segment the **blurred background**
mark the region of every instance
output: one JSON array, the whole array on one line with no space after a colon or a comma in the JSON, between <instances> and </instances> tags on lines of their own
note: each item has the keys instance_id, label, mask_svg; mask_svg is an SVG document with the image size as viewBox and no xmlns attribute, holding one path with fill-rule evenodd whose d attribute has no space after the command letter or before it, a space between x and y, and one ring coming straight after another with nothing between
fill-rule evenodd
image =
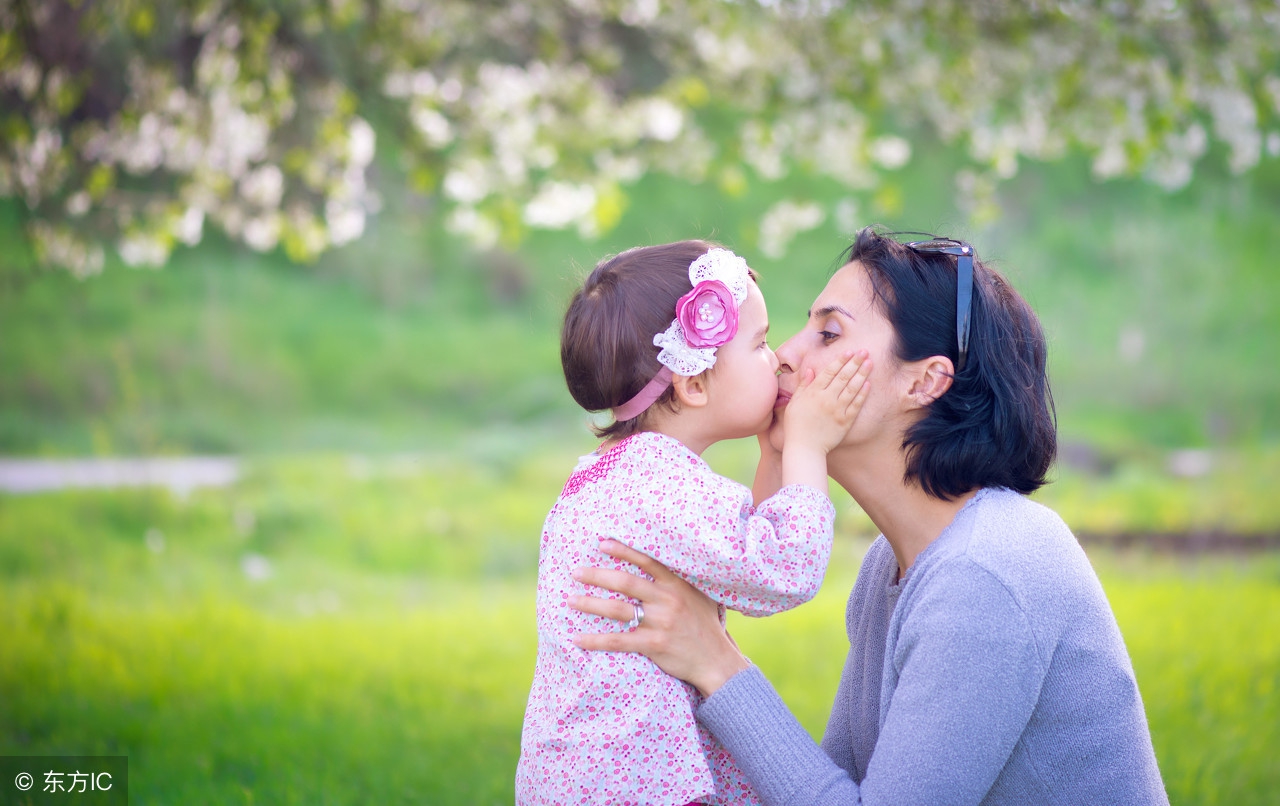
<instances>
[{"instance_id":1,"label":"blurred background","mask_svg":"<svg viewBox=\"0 0 1280 806\"><path fill-rule=\"evenodd\" d=\"M0 754L128 755L134 803L509 803L536 640L532 613L540 525L576 459L595 444L558 371L558 325L571 291L601 258L635 245L704 237L741 253L762 276L775 347L796 330L854 232L868 224L963 237L1027 297L1047 329L1061 449L1052 484L1035 496L1059 511L1085 543L1126 635L1173 804L1267 804L1280 784L1280 393L1280 283L1271 249L1280 214L1280 17L1269 2L1006 3L594 0L567 2L2 0L0 12ZM843 605L874 527L837 489L836 555L817 601L765 621L731 617L730 630L819 738L844 656ZM715 469L749 484L756 454L751 442L717 445L706 454Z\"/></svg>"}]
</instances>

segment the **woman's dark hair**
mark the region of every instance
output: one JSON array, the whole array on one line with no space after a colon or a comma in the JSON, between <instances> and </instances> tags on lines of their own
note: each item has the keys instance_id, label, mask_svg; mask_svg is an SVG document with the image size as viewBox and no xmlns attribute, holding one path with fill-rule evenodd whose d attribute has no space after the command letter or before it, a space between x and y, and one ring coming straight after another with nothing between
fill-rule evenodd
<instances>
[{"instance_id":1,"label":"woman's dark hair","mask_svg":"<svg viewBox=\"0 0 1280 806\"><path fill-rule=\"evenodd\" d=\"M1026 495L1042 486L1056 455L1056 416L1046 368L1047 349L1043 330L1033 310L999 273L974 259L972 303L967 358L948 391L931 403L925 416L907 430L902 446L907 456L906 481L916 479L926 493L946 501L974 489L989 486L1007 487ZM843 255L845 263L858 261L868 273L878 305L895 331L894 352L901 361L915 361L941 354L958 363L956 324L957 256L918 252L870 227L863 229Z\"/></svg>"},{"instance_id":2,"label":"woman's dark hair","mask_svg":"<svg viewBox=\"0 0 1280 806\"><path fill-rule=\"evenodd\" d=\"M663 367L657 360L659 350L653 343L654 336L666 330L674 317L678 299L690 291L689 265L715 245L697 239L654 246L637 247L599 262L570 301L561 332L561 361L568 389L575 401L587 411L601 411L622 405L638 394ZM623 437L642 430L655 406L675 407L674 390L669 386L650 408L633 418L592 429L600 437Z\"/></svg>"}]
</instances>

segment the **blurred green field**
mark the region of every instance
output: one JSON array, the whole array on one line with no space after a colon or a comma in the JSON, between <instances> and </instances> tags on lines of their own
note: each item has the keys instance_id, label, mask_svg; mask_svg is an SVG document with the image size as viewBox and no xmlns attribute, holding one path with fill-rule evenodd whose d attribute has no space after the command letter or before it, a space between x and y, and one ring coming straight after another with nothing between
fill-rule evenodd
<instances>
[{"instance_id":1,"label":"blurred green field","mask_svg":"<svg viewBox=\"0 0 1280 806\"><path fill-rule=\"evenodd\" d=\"M357 803L508 804L536 641L532 613L537 529L577 450L572 444L528 449L520 461L434 456L364 459L339 455L255 461L234 486L175 496L162 490L75 491L0 499L0 753L29 755L71 753L127 754L133 804ZM1134 659L1164 777L1174 804L1263 804L1272 802L1280 777L1272 754L1280 742L1280 646L1268 639L1280 630L1280 556L1273 552L1242 557L1169 557L1091 550ZM761 621L732 616L731 629L816 737L821 733L847 645L842 634L844 601L866 543L857 509L843 499L836 554L820 597L796 611ZM746 452L734 448L712 458L737 471ZM1122 515L1130 523L1143 517L1141 502Z\"/></svg>"}]
</instances>

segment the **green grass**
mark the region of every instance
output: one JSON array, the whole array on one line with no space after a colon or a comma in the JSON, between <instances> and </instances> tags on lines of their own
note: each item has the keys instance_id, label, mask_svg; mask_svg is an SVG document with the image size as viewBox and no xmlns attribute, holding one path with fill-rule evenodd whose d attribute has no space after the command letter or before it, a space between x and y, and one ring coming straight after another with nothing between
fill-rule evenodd
<instances>
[{"instance_id":1,"label":"green grass","mask_svg":"<svg viewBox=\"0 0 1280 806\"><path fill-rule=\"evenodd\" d=\"M235 486L177 497L160 490L77 491L0 499L0 754L128 754L134 804L349 803L508 804L536 641L532 611L537 530L580 445L523 443L514 452L484 445L474 454L365 459L337 456L257 460ZM1272 754L1280 739L1280 646L1267 639L1280 631L1280 554L1184 559L1097 550L1091 551L1126 638L1142 689L1161 767L1174 804L1267 804L1280 782ZM814 603L768 620L731 616L731 630L815 736L823 729L845 651L843 604L866 542L857 510L841 497L841 528L827 583ZM750 445L718 445L712 460L738 477L749 469ZM248 556L265 559L271 574L255 580L243 570ZM1140 524L1150 500L1132 507L1124 518ZM1159 494L1175 502L1184 491L1172 481Z\"/></svg>"},{"instance_id":2,"label":"green grass","mask_svg":"<svg viewBox=\"0 0 1280 806\"><path fill-rule=\"evenodd\" d=\"M226 594L176 606L120 605L95 601L69 588L3 592L4 659L0 683L10 695L0 707L0 749L8 753L129 754L134 803L403 803L464 804L508 802L534 649L530 582L525 586L497 586L410 608L391 601L350 614L306 616L255 609ZM1166 785L1175 804L1267 804L1280 781L1270 752L1280 738L1280 656L1273 643L1258 639L1280 629L1280 581L1273 561L1269 573L1246 567L1221 566L1213 578L1188 580L1185 568L1140 576L1103 575L1135 663ZM801 609L766 621L735 618L731 627L747 653L765 670L811 733L820 735L844 653L841 625L849 571L834 572L819 600Z\"/></svg>"},{"instance_id":3,"label":"green grass","mask_svg":"<svg viewBox=\"0 0 1280 806\"><path fill-rule=\"evenodd\" d=\"M132 804L509 803L520 718L532 673L533 634L528 597L475 589L445 605L398 608L389 604L359 615L288 616L253 610L229 596L214 596L176 606L143 605L121 606L57 589L5 591L3 625L5 636L0 684L7 696L0 707L2 752L16 754L128 754Z\"/></svg>"}]
</instances>

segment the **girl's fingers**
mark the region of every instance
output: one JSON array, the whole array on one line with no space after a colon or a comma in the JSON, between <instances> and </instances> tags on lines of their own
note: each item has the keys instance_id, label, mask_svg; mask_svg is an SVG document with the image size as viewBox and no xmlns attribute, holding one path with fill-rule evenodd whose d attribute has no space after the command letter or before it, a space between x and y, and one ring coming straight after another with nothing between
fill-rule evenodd
<instances>
[{"instance_id":1,"label":"girl's fingers","mask_svg":"<svg viewBox=\"0 0 1280 806\"><path fill-rule=\"evenodd\" d=\"M814 380L814 386L818 389L825 389L829 387L854 355L854 352L847 352L830 362L819 372Z\"/></svg>"},{"instance_id":2,"label":"girl's fingers","mask_svg":"<svg viewBox=\"0 0 1280 806\"><path fill-rule=\"evenodd\" d=\"M843 388L847 388L855 376L861 371L867 360L867 355L866 351L859 351L846 359L835 376L833 382Z\"/></svg>"},{"instance_id":3,"label":"girl's fingers","mask_svg":"<svg viewBox=\"0 0 1280 806\"><path fill-rule=\"evenodd\" d=\"M855 395L867 385L872 365L871 359L863 357L842 387L840 395L844 396L846 395L851 397Z\"/></svg>"},{"instance_id":4,"label":"girl's fingers","mask_svg":"<svg viewBox=\"0 0 1280 806\"><path fill-rule=\"evenodd\" d=\"M870 387L870 380L864 379L861 386L853 396L846 408L846 413L851 413L860 409L865 402L869 393Z\"/></svg>"}]
</instances>

